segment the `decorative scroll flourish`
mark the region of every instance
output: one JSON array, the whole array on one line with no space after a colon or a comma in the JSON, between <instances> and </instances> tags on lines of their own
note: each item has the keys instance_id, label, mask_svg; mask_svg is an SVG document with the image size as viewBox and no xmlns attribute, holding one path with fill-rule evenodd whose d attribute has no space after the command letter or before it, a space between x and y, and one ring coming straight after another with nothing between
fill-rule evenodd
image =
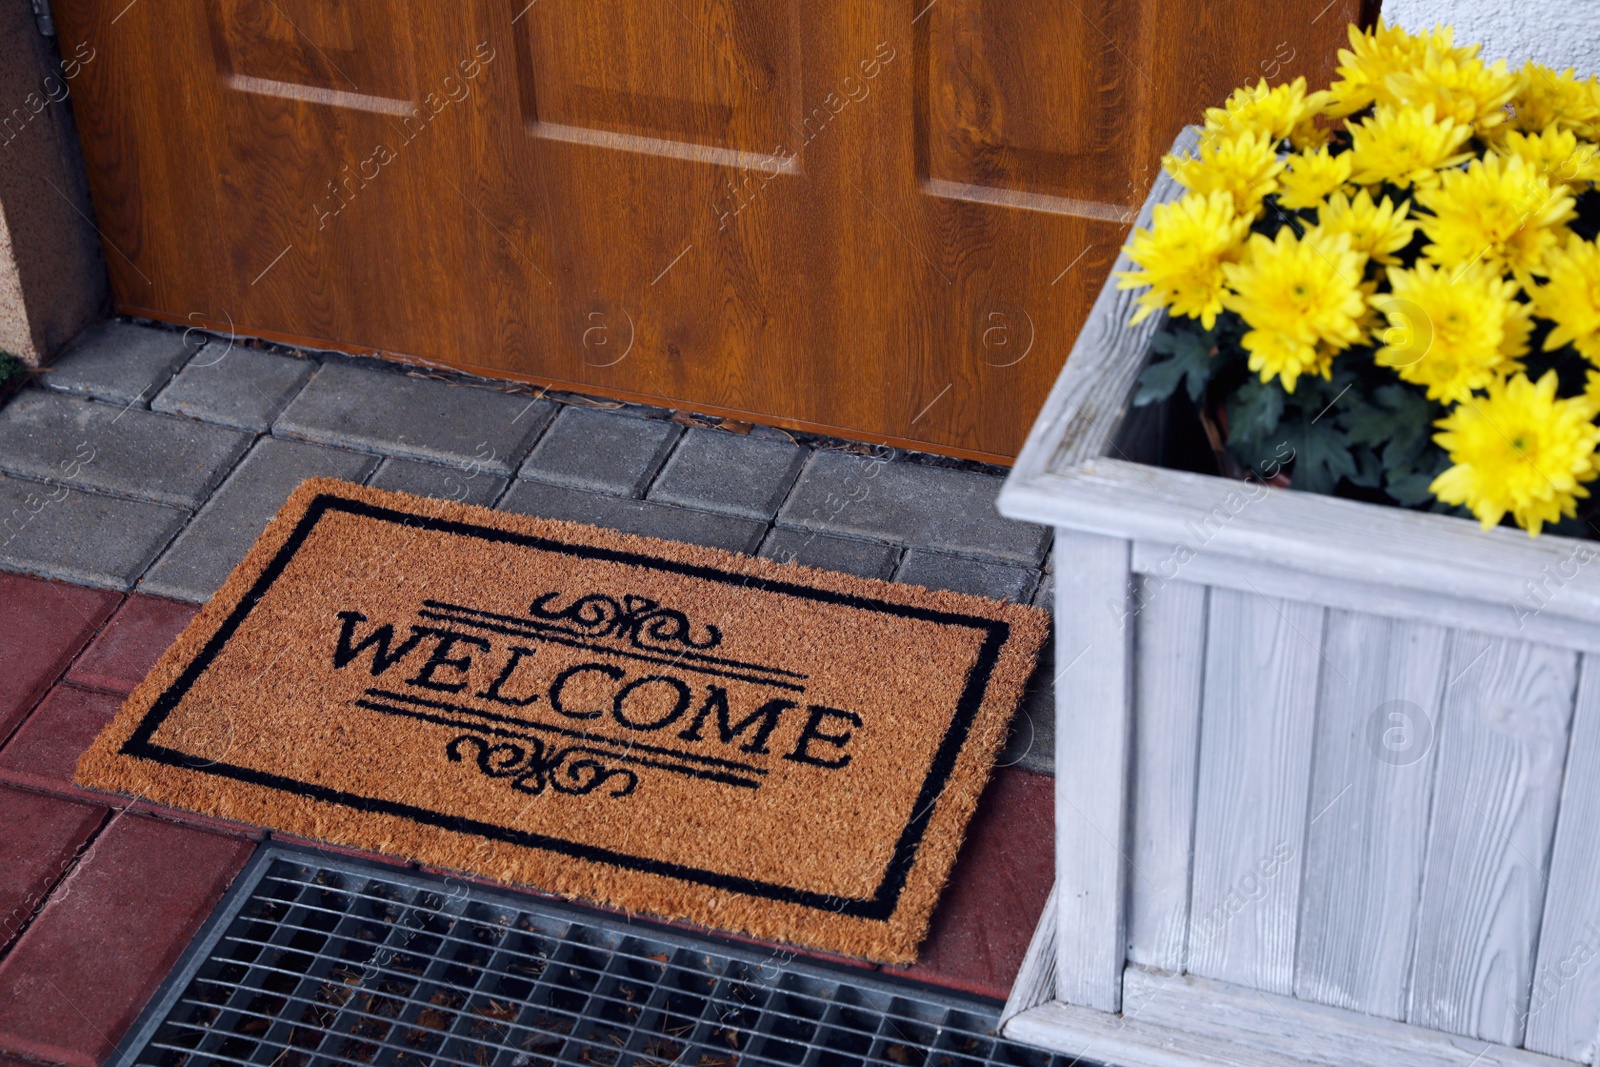
<instances>
[{"instance_id":1,"label":"decorative scroll flourish","mask_svg":"<svg viewBox=\"0 0 1600 1067\"><path fill-rule=\"evenodd\" d=\"M590 594L578 598L564 608L551 607L563 595L557 591L540 595L530 606L530 616L553 622L564 622L576 627L585 635L597 637L616 635L643 649L669 649L675 645L696 649L709 649L721 644L722 634L718 627L707 623L703 628L705 634L697 639L687 616L681 611L663 607L655 599L627 594L620 600L601 594Z\"/></svg>"},{"instance_id":2,"label":"decorative scroll flourish","mask_svg":"<svg viewBox=\"0 0 1600 1067\"><path fill-rule=\"evenodd\" d=\"M542 794L548 788L567 795L588 795L615 777L622 780L610 793L613 798L631 795L638 783L638 776L631 770L606 766L588 750L581 747L558 748L536 738L520 738L516 741L492 743L477 735L463 733L446 744L446 753L451 762L462 762L468 749L482 774L492 778L508 778L513 789L534 796Z\"/></svg>"}]
</instances>

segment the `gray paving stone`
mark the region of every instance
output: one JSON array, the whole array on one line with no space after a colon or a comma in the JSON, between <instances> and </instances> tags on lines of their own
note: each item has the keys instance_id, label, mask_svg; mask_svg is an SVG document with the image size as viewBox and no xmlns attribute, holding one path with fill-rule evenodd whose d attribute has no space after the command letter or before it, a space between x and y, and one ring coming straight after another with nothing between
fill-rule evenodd
<instances>
[{"instance_id":1,"label":"gray paving stone","mask_svg":"<svg viewBox=\"0 0 1600 1067\"><path fill-rule=\"evenodd\" d=\"M999 766L1017 766L1027 770L1050 774L1054 773L1055 726L1054 677L1056 672L1053 640L1046 642L1034 674L1027 684L1019 707L1011 725L1007 742L997 762Z\"/></svg>"},{"instance_id":2,"label":"gray paving stone","mask_svg":"<svg viewBox=\"0 0 1600 1067\"><path fill-rule=\"evenodd\" d=\"M932 589L941 589L995 599L1008 599L1014 602L1027 603L1038 582L1038 574L1028 568L947 555L910 548L905 554L895 576L896 581Z\"/></svg>"},{"instance_id":3,"label":"gray paving stone","mask_svg":"<svg viewBox=\"0 0 1600 1067\"><path fill-rule=\"evenodd\" d=\"M1053 612L1054 608L1055 574L1048 570L1043 575L1035 591L1031 600L1032 605Z\"/></svg>"},{"instance_id":4,"label":"gray paving stone","mask_svg":"<svg viewBox=\"0 0 1600 1067\"><path fill-rule=\"evenodd\" d=\"M789 562L871 578L888 579L893 571L899 555L899 549L888 544L845 538L809 531L774 528L767 536L759 555L783 563Z\"/></svg>"},{"instance_id":5,"label":"gray paving stone","mask_svg":"<svg viewBox=\"0 0 1600 1067\"><path fill-rule=\"evenodd\" d=\"M377 488L407 492L429 497L490 507L508 484L506 478L469 467L453 467L391 457L384 460L367 483Z\"/></svg>"},{"instance_id":6,"label":"gray paving stone","mask_svg":"<svg viewBox=\"0 0 1600 1067\"><path fill-rule=\"evenodd\" d=\"M614 411L566 405L518 472L518 477L574 488L629 497L640 497L682 431L678 425L665 420L647 419Z\"/></svg>"},{"instance_id":7,"label":"gray paving stone","mask_svg":"<svg viewBox=\"0 0 1600 1067\"><path fill-rule=\"evenodd\" d=\"M144 408L197 347L196 336L183 331L152 328L107 320L85 330L41 378L46 385L55 389Z\"/></svg>"},{"instance_id":8,"label":"gray paving stone","mask_svg":"<svg viewBox=\"0 0 1600 1067\"><path fill-rule=\"evenodd\" d=\"M754 552L765 530L764 523L651 502L577 490L538 482L520 480L514 483L497 506L502 510L550 518L582 522L632 533L748 553Z\"/></svg>"},{"instance_id":9,"label":"gray paving stone","mask_svg":"<svg viewBox=\"0 0 1600 1067\"><path fill-rule=\"evenodd\" d=\"M982 556L1033 566L1040 561L1049 543L1050 529L1002 518L993 506L1002 481L998 476L865 457L832 450L815 451L777 517L779 525L903 543L909 546Z\"/></svg>"},{"instance_id":10,"label":"gray paving stone","mask_svg":"<svg viewBox=\"0 0 1600 1067\"><path fill-rule=\"evenodd\" d=\"M188 511L152 503L84 492L62 485L53 485L0 475L0 567L67 581L127 591L188 517ZM24 640L26 635L12 634L9 639Z\"/></svg>"},{"instance_id":11,"label":"gray paving stone","mask_svg":"<svg viewBox=\"0 0 1600 1067\"><path fill-rule=\"evenodd\" d=\"M192 509L199 506L251 443L252 435L236 430L43 390L28 390L0 411L0 469L27 477L70 483L77 488L129 496Z\"/></svg>"},{"instance_id":12,"label":"gray paving stone","mask_svg":"<svg viewBox=\"0 0 1600 1067\"><path fill-rule=\"evenodd\" d=\"M762 439L698 427L689 429L648 493L653 500L767 521L773 518L804 462L806 451L789 442Z\"/></svg>"},{"instance_id":13,"label":"gray paving stone","mask_svg":"<svg viewBox=\"0 0 1600 1067\"><path fill-rule=\"evenodd\" d=\"M553 415L554 405L550 401L335 362L324 364L274 424L274 434L298 437L321 443L443 463L473 464L489 472L509 475L521 461L532 441Z\"/></svg>"},{"instance_id":14,"label":"gray paving stone","mask_svg":"<svg viewBox=\"0 0 1600 1067\"><path fill-rule=\"evenodd\" d=\"M202 349L151 402L151 409L252 431L266 431L318 366L314 361L234 346L214 339Z\"/></svg>"},{"instance_id":15,"label":"gray paving stone","mask_svg":"<svg viewBox=\"0 0 1600 1067\"><path fill-rule=\"evenodd\" d=\"M305 479L325 475L360 482L378 461L373 456L311 444L266 437L257 444L139 583L141 591L191 601L205 601L216 591L294 489Z\"/></svg>"}]
</instances>

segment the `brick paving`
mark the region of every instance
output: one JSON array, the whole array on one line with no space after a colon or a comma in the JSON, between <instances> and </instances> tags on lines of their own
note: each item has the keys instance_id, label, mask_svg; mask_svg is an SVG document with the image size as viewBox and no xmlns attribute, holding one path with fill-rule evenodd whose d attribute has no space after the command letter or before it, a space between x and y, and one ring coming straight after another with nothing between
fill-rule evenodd
<instances>
[{"instance_id":1,"label":"brick paving","mask_svg":"<svg viewBox=\"0 0 1600 1067\"><path fill-rule=\"evenodd\" d=\"M300 479L323 474L547 517L569 518L855 573L1050 605L1049 532L1003 519L992 509L1001 474L985 467L764 429L719 429L715 421L476 380L459 384L378 364L262 351L166 330L113 322L90 331L60 363L0 411L0 616L9 661L0 674L0 911L11 917L0 931L0 1064L14 1055L69 1066L103 1061L264 832L70 786L76 757L222 580ZM975 820L912 977L997 998L1006 994L1052 879L1051 841L1052 664L1045 658ZM104 463L92 476L61 470L62 442L86 441Z\"/></svg>"},{"instance_id":2,"label":"brick paving","mask_svg":"<svg viewBox=\"0 0 1600 1067\"><path fill-rule=\"evenodd\" d=\"M120 598L108 592L55 582L44 582L0 571L0 634L7 635L5 669L0 670L0 742L7 738L117 608Z\"/></svg>"},{"instance_id":3,"label":"brick paving","mask_svg":"<svg viewBox=\"0 0 1600 1067\"><path fill-rule=\"evenodd\" d=\"M639 498L653 479L683 430L671 422L638 417L626 412L570 406L560 412L519 470L517 476L575 489L625 497Z\"/></svg>"},{"instance_id":4,"label":"brick paving","mask_svg":"<svg viewBox=\"0 0 1600 1067\"><path fill-rule=\"evenodd\" d=\"M356 450L450 464L467 464L496 474L511 474L554 413L552 404L490 389L463 386L340 362L324 363L273 424L273 433Z\"/></svg>"},{"instance_id":5,"label":"brick paving","mask_svg":"<svg viewBox=\"0 0 1600 1067\"><path fill-rule=\"evenodd\" d=\"M0 411L0 469L19 476L110 495L136 498L183 508L198 508L243 454L252 439L247 433L202 422L76 398L44 390L27 390Z\"/></svg>"},{"instance_id":6,"label":"brick paving","mask_svg":"<svg viewBox=\"0 0 1600 1067\"><path fill-rule=\"evenodd\" d=\"M100 323L84 331L61 357L44 373L51 388L134 407L149 407L151 399L197 349L199 335L170 330L156 330L116 321Z\"/></svg>"},{"instance_id":7,"label":"brick paving","mask_svg":"<svg viewBox=\"0 0 1600 1067\"><path fill-rule=\"evenodd\" d=\"M54 888L70 871L80 850L99 829L110 812L107 808L48 795L0 787L0 951L4 951L25 930Z\"/></svg>"},{"instance_id":8,"label":"brick paving","mask_svg":"<svg viewBox=\"0 0 1600 1067\"><path fill-rule=\"evenodd\" d=\"M151 410L255 432L267 431L317 367L311 361L242 348L233 348L220 355L197 355L151 402Z\"/></svg>"},{"instance_id":9,"label":"brick paving","mask_svg":"<svg viewBox=\"0 0 1600 1067\"><path fill-rule=\"evenodd\" d=\"M118 590L128 590L189 519L190 511L153 503L81 491L65 486L0 475L0 568Z\"/></svg>"},{"instance_id":10,"label":"brick paving","mask_svg":"<svg viewBox=\"0 0 1600 1067\"><path fill-rule=\"evenodd\" d=\"M73 1067L98 1067L110 1054L255 847L247 841L124 812L112 820L0 962L0 1049Z\"/></svg>"}]
</instances>

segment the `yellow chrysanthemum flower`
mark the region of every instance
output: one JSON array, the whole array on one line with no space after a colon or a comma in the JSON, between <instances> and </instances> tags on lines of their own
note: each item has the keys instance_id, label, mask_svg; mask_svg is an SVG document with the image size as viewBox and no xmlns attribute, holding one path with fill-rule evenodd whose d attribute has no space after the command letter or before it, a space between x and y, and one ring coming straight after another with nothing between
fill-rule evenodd
<instances>
[{"instance_id":1,"label":"yellow chrysanthemum flower","mask_svg":"<svg viewBox=\"0 0 1600 1067\"><path fill-rule=\"evenodd\" d=\"M1394 99L1409 107L1433 106L1437 116L1486 131L1503 123L1507 116L1506 107L1521 86L1522 73L1507 71L1504 59L1488 64L1477 58L1463 59L1430 46L1420 64L1386 75L1385 85Z\"/></svg>"},{"instance_id":2,"label":"yellow chrysanthemum flower","mask_svg":"<svg viewBox=\"0 0 1600 1067\"><path fill-rule=\"evenodd\" d=\"M1499 272L1512 271L1525 288L1533 288L1532 276L1544 274L1544 258L1566 233L1565 222L1574 216L1574 198L1564 186L1555 186L1522 157L1507 158L1491 154L1464 169L1443 172L1440 187L1419 191L1416 201L1434 216L1420 218L1422 228L1432 242L1423 252L1430 261L1452 268L1483 260Z\"/></svg>"},{"instance_id":3,"label":"yellow chrysanthemum flower","mask_svg":"<svg viewBox=\"0 0 1600 1067\"><path fill-rule=\"evenodd\" d=\"M1520 364L1514 362L1530 351L1530 343L1533 326L1533 308L1527 303L1513 301L1507 310L1504 335L1501 347L1502 354L1507 358L1506 369L1515 366L1520 370Z\"/></svg>"},{"instance_id":4,"label":"yellow chrysanthemum flower","mask_svg":"<svg viewBox=\"0 0 1600 1067\"><path fill-rule=\"evenodd\" d=\"M1352 170L1352 156L1348 151L1335 156L1325 148L1313 153L1300 153L1288 156L1287 169L1279 178L1280 189L1278 202L1284 207L1294 209L1318 208L1324 199L1349 180Z\"/></svg>"},{"instance_id":5,"label":"yellow chrysanthemum flower","mask_svg":"<svg viewBox=\"0 0 1600 1067\"><path fill-rule=\"evenodd\" d=\"M1232 291L1223 297L1224 306L1239 313L1251 328L1241 340L1249 355L1249 366L1264 382L1279 377L1285 390L1292 393L1301 374L1328 376L1332 353L1360 340L1362 333L1359 321L1365 313L1365 297L1360 287L1366 258L1351 248L1349 235L1332 237L1310 234L1302 241L1287 225L1271 240L1260 234L1251 235L1243 262L1227 264L1222 268Z\"/></svg>"},{"instance_id":6,"label":"yellow chrysanthemum flower","mask_svg":"<svg viewBox=\"0 0 1600 1067\"><path fill-rule=\"evenodd\" d=\"M1270 88L1264 78L1253 87L1246 85L1234 90L1222 107L1207 108L1205 112L1205 130L1207 135L1230 137L1242 133L1254 133L1275 142L1283 140L1322 109L1328 97L1326 90L1307 94L1306 78L1298 77L1293 82Z\"/></svg>"},{"instance_id":7,"label":"yellow chrysanthemum flower","mask_svg":"<svg viewBox=\"0 0 1600 1067\"><path fill-rule=\"evenodd\" d=\"M1163 160L1164 167L1181 184L1195 193L1225 192L1233 199L1236 213L1253 218L1259 213L1264 197L1278 189L1278 176L1285 167L1275 152L1275 143L1271 138L1250 133L1202 138L1199 157L1166 156Z\"/></svg>"},{"instance_id":8,"label":"yellow chrysanthemum flower","mask_svg":"<svg viewBox=\"0 0 1600 1067\"><path fill-rule=\"evenodd\" d=\"M1353 25L1347 30L1351 48L1338 50L1338 79L1330 87L1330 114L1348 115L1375 103L1395 103L1387 85L1388 75L1409 70L1425 61L1429 49L1462 61L1477 57L1478 46L1458 49L1453 47L1453 31L1450 27L1436 26L1431 32L1414 35L1397 26L1388 26L1381 18L1373 31L1363 32Z\"/></svg>"},{"instance_id":9,"label":"yellow chrysanthemum flower","mask_svg":"<svg viewBox=\"0 0 1600 1067\"><path fill-rule=\"evenodd\" d=\"M1600 247L1571 234L1565 246L1552 249L1545 257L1548 281L1530 292L1537 313L1556 324L1545 339L1544 349L1552 350L1571 343L1590 360L1600 363Z\"/></svg>"},{"instance_id":10,"label":"yellow chrysanthemum flower","mask_svg":"<svg viewBox=\"0 0 1600 1067\"><path fill-rule=\"evenodd\" d=\"M1310 153L1328 144L1332 139L1333 128L1331 123L1319 121L1327 113L1325 104L1322 109L1295 126L1289 135L1289 141L1292 148L1299 152Z\"/></svg>"},{"instance_id":11,"label":"yellow chrysanthemum flower","mask_svg":"<svg viewBox=\"0 0 1600 1067\"><path fill-rule=\"evenodd\" d=\"M1396 254L1406 247L1414 237L1418 224L1409 218L1409 203L1404 203L1397 208L1387 196L1375 205L1370 193L1363 189L1352 199L1343 192L1335 192L1320 210L1318 228L1331 235L1343 233L1350 236L1353 249L1380 263L1396 262Z\"/></svg>"},{"instance_id":12,"label":"yellow chrysanthemum flower","mask_svg":"<svg viewBox=\"0 0 1600 1067\"><path fill-rule=\"evenodd\" d=\"M1557 74L1553 69L1529 60L1523 68L1523 80L1518 92L1512 99L1512 116L1510 125L1523 132L1540 132L1554 126L1592 139L1596 134L1596 123L1600 121L1600 83L1593 77L1579 82L1572 67Z\"/></svg>"},{"instance_id":13,"label":"yellow chrysanthemum flower","mask_svg":"<svg viewBox=\"0 0 1600 1067\"><path fill-rule=\"evenodd\" d=\"M1580 142L1574 132L1553 127L1539 133L1526 134L1512 129L1496 140L1493 148L1502 156L1523 158L1553 182L1581 188L1600 178L1600 148L1590 142Z\"/></svg>"},{"instance_id":14,"label":"yellow chrysanthemum flower","mask_svg":"<svg viewBox=\"0 0 1600 1067\"><path fill-rule=\"evenodd\" d=\"M1218 192L1207 195L1192 193L1175 202L1155 206L1151 229L1136 231L1125 251L1142 270L1119 272L1119 288L1151 287L1138 298L1139 309L1131 322L1137 323L1161 308L1170 308L1173 315L1199 318L1206 329L1211 329L1222 306L1225 283L1223 265L1236 259L1241 252L1251 219L1235 215L1230 195Z\"/></svg>"},{"instance_id":15,"label":"yellow chrysanthemum flower","mask_svg":"<svg viewBox=\"0 0 1600 1067\"><path fill-rule=\"evenodd\" d=\"M1489 384L1486 396L1469 398L1436 424L1442 430L1433 439L1446 450L1453 465L1436 478L1429 489L1444 503L1467 506L1487 529L1499 524L1508 511L1517 523L1535 536L1544 524L1575 515L1577 499L1589 496L1583 484L1595 478L1595 449L1600 440L1600 428L1593 424L1595 409L1586 397L1567 399L1556 397L1557 376L1550 370L1535 384L1522 374Z\"/></svg>"},{"instance_id":16,"label":"yellow chrysanthemum flower","mask_svg":"<svg viewBox=\"0 0 1600 1067\"><path fill-rule=\"evenodd\" d=\"M1373 185L1386 181L1401 187L1429 188L1438 184L1440 168L1452 167L1470 158L1470 153L1459 151L1472 134L1472 127L1448 118L1436 118L1434 105L1428 104L1420 109L1400 108L1381 104L1371 117L1349 128L1352 145L1353 165L1352 179L1359 184Z\"/></svg>"},{"instance_id":17,"label":"yellow chrysanthemum flower","mask_svg":"<svg viewBox=\"0 0 1600 1067\"><path fill-rule=\"evenodd\" d=\"M1386 315L1391 327L1380 336L1384 344L1375 355L1376 363L1395 369L1403 381L1426 387L1428 399L1452 403L1464 401L1517 366L1507 359L1507 331L1522 329L1514 309L1517 286L1480 262L1453 273L1422 262L1413 271L1392 267L1387 272L1392 292L1373 296L1370 303Z\"/></svg>"}]
</instances>

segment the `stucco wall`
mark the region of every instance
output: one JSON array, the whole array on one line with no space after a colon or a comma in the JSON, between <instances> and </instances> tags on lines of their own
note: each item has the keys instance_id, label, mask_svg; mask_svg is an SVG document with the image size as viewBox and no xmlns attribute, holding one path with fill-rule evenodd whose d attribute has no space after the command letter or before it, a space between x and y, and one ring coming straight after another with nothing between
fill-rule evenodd
<instances>
[{"instance_id":1,"label":"stucco wall","mask_svg":"<svg viewBox=\"0 0 1600 1067\"><path fill-rule=\"evenodd\" d=\"M81 60L64 69L55 52L54 42L38 35L28 0L0 0L0 177L0 347L34 364L47 361L86 324L100 316L106 285L99 239L90 221L93 214L68 101L72 89L71 74L80 68Z\"/></svg>"},{"instance_id":2,"label":"stucco wall","mask_svg":"<svg viewBox=\"0 0 1600 1067\"><path fill-rule=\"evenodd\" d=\"M1560 70L1571 66L1581 75L1600 73L1600 0L1521 0L1509 3L1504 0L1382 0L1382 14L1386 21L1414 30L1442 22L1454 25L1456 43L1484 42L1482 55L1487 59L1506 58L1509 66L1519 66L1529 57Z\"/></svg>"}]
</instances>

